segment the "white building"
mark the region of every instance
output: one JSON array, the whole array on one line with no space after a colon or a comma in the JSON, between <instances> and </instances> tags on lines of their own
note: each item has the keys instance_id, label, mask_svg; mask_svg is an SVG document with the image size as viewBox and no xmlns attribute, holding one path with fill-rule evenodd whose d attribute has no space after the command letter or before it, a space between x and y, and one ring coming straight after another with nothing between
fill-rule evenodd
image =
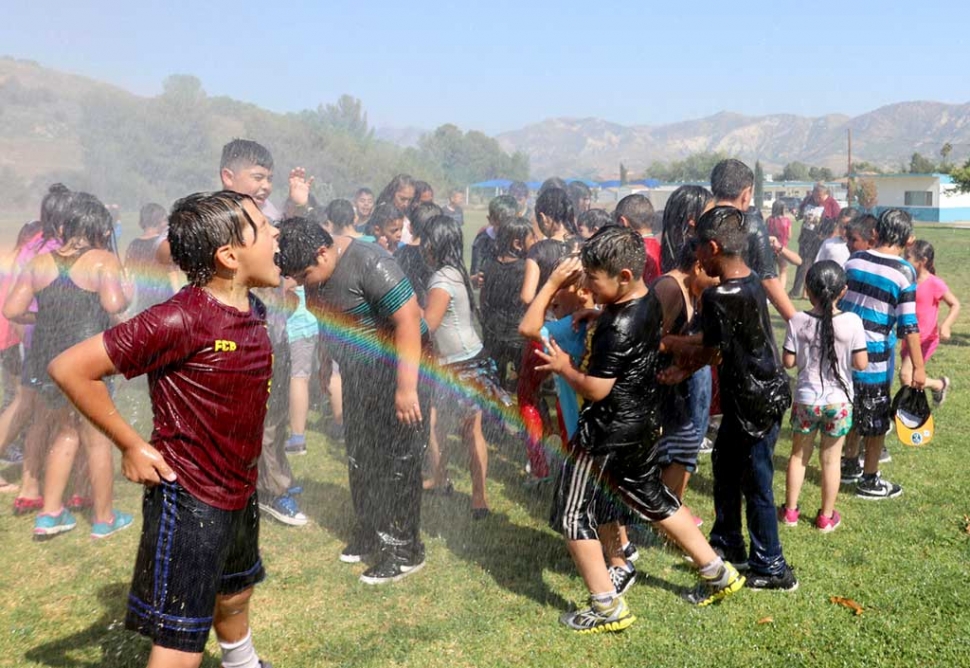
<instances>
[{"instance_id":1,"label":"white building","mask_svg":"<svg viewBox=\"0 0 970 668\"><path fill-rule=\"evenodd\" d=\"M877 192L877 204L874 211L876 215L889 208L898 208L908 211L914 220L925 222L945 222L970 221L970 193L964 194L957 193L951 177L945 174L903 174L859 175L855 178L871 180L875 183Z\"/></svg>"}]
</instances>

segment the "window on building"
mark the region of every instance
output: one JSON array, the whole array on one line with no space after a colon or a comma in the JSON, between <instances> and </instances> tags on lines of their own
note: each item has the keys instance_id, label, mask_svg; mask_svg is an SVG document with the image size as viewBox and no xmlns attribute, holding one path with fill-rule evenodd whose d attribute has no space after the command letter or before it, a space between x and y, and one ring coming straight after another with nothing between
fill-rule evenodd
<instances>
[{"instance_id":1,"label":"window on building","mask_svg":"<svg viewBox=\"0 0 970 668\"><path fill-rule=\"evenodd\" d=\"M924 206L928 207L933 206L933 195L932 191L905 191L904 196L904 206Z\"/></svg>"}]
</instances>

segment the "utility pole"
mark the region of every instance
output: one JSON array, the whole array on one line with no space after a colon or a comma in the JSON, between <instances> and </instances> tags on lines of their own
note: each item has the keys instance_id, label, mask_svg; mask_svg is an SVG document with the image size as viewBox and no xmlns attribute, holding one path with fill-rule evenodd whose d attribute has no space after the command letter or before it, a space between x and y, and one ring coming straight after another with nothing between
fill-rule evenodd
<instances>
[{"instance_id":1,"label":"utility pole","mask_svg":"<svg viewBox=\"0 0 970 668\"><path fill-rule=\"evenodd\" d=\"M851 128L847 128L848 149L847 156L848 154L847 175L847 204L850 208L853 203L853 195L852 188L853 180L851 176L852 172L852 155Z\"/></svg>"}]
</instances>

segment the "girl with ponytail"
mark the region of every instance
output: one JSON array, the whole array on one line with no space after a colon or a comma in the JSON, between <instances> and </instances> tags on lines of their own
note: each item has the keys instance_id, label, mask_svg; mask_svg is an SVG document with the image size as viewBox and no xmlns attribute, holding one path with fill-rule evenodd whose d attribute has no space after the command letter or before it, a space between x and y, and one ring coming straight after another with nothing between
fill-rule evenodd
<instances>
[{"instance_id":1,"label":"girl with ponytail","mask_svg":"<svg viewBox=\"0 0 970 668\"><path fill-rule=\"evenodd\" d=\"M863 322L856 314L839 310L836 305L847 289L846 274L836 261L824 260L811 266L806 279L806 287L812 307L810 311L797 313L788 323L782 359L786 368L798 367L798 373L791 418L792 433L792 453L787 467L786 500L780 511L780 520L788 526L798 526L800 514L798 500L813 449L815 432L821 430L821 506L813 523L821 532L830 532L840 525L841 519L834 506L841 475L840 462L845 437L852 427L852 404L854 395L850 369L864 370L869 363Z\"/></svg>"}]
</instances>

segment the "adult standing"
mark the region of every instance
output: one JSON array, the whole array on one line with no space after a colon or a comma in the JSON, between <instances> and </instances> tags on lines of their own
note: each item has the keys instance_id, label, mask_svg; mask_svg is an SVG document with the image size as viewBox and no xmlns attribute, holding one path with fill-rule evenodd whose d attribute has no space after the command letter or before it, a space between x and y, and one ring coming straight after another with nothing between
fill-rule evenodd
<instances>
[{"instance_id":1,"label":"adult standing","mask_svg":"<svg viewBox=\"0 0 970 668\"><path fill-rule=\"evenodd\" d=\"M828 188L823 182L817 182L812 191L803 201L799 207L798 217L803 219L807 217L812 220L807 220L803 223L798 240L798 252L804 263L797 269L792 288L788 295L792 298L799 298L803 291L805 277L815 258L824 239L819 233L818 227L823 219L837 220L841 211L839 204L831 196ZM805 213L817 208L821 208L820 214L815 222L815 215Z\"/></svg>"}]
</instances>

